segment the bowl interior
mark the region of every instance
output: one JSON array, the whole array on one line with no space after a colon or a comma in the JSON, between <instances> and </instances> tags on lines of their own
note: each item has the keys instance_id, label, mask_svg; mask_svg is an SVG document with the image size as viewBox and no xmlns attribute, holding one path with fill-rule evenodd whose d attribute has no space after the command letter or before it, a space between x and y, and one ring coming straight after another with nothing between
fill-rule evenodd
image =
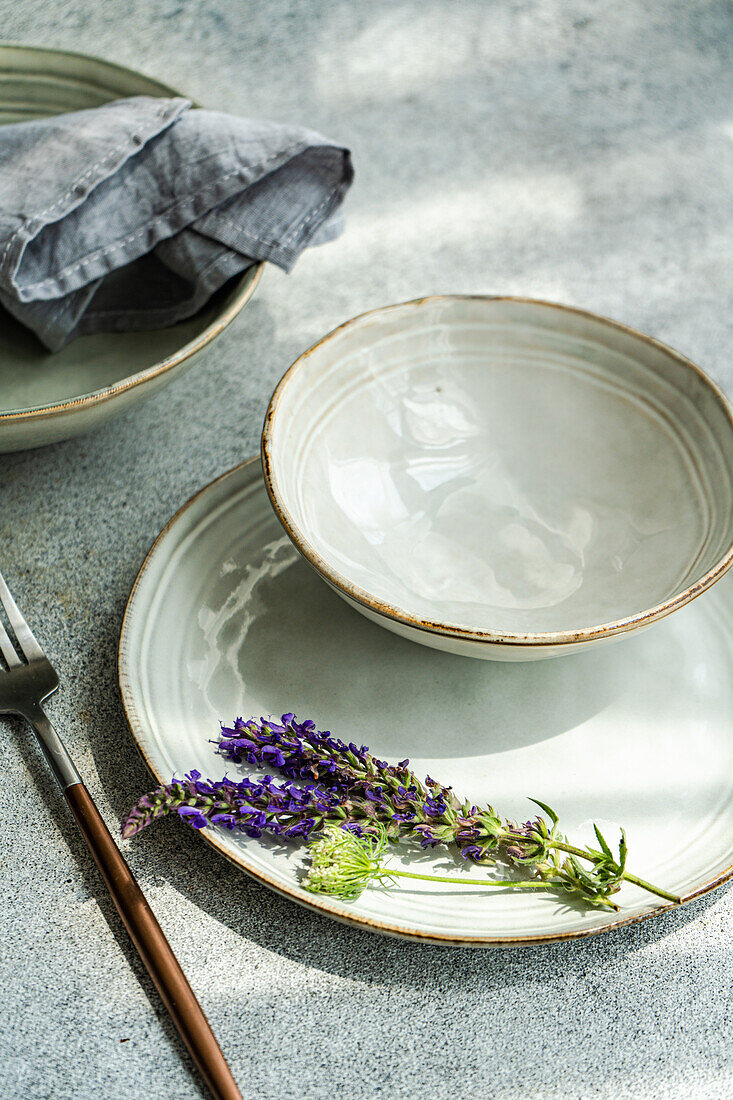
<instances>
[{"instance_id":1,"label":"bowl interior","mask_svg":"<svg viewBox=\"0 0 733 1100\"><path fill-rule=\"evenodd\" d=\"M73 401L113 386L179 355L186 345L199 342L209 328L241 295L255 277L256 268L252 268L232 285L228 284L209 300L205 308L192 317L167 328L139 332L98 334L79 337L56 353L49 353L31 332L0 308L0 415L20 413Z\"/></svg>"},{"instance_id":2,"label":"bowl interior","mask_svg":"<svg viewBox=\"0 0 733 1100\"><path fill-rule=\"evenodd\" d=\"M435 298L375 312L346 325L302 357L283 380L272 402L266 433L266 457L275 503L297 544L336 586L375 608L416 622L501 635L573 632L625 620L684 594L726 558L733 542L733 426L728 405L713 385L689 361L637 334L592 315L544 303L490 298Z\"/></svg>"},{"instance_id":3,"label":"bowl interior","mask_svg":"<svg viewBox=\"0 0 733 1100\"><path fill-rule=\"evenodd\" d=\"M105 334L80 337L60 351L51 355L38 340L0 307L0 415L9 415L69 402L103 390L168 360L189 344L198 341L210 326L245 292L257 275L255 267L224 288L195 317L165 329L137 333ZM135 95L171 96L178 94L167 86L139 73L84 55L20 46L0 45L0 125L98 106L110 100Z\"/></svg>"}]
</instances>

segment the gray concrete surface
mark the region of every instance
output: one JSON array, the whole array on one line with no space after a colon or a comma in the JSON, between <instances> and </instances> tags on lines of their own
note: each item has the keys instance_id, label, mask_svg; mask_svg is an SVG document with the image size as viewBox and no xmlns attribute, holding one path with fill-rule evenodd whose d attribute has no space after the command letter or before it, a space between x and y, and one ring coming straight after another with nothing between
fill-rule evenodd
<instances>
[{"instance_id":1,"label":"gray concrete surface","mask_svg":"<svg viewBox=\"0 0 733 1100\"><path fill-rule=\"evenodd\" d=\"M731 262L733 143L732 8L722 0L621 0L613 5L581 0L395 0L244 3L240 0L3 0L0 31L5 39L90 51L157 75L210 106L308 124L352 145L357 174L343 239L305 257L288 278L270 269L253 303L188 376L104 432L34 453L0 458L0 563L59 666L64 689L52 709L111 828L149 780L125 726L116 688L115 650L124 604L142 557L161 526L190 493L255 450L267 397L282 371L314 338L363 309L432 292L506 292L540 296L589 307L648 331L690 355L733 391L733 270ZM477 953L413 946L346 929L299 909L249 880L175 823L165 823L128 847L129 858L221 1040L247 1098L406 1098L716 1098L733 1096L731 965L733 894L725 889L679 912L598 940L545 949ZM0 1096L174 1100L201 1095L199 1083L120 927L24 728L3 724Z\"/></svg>"}]
</instances>

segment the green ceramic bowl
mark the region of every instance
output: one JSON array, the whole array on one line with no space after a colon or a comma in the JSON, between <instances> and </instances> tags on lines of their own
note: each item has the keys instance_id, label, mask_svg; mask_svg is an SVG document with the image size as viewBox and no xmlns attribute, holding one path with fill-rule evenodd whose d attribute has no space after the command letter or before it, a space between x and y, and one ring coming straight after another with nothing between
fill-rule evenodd
<instances>
[{"instance_id":1,"label":"green ceramic bowl","mask_svg":"<svg viewBox=\"0 0 733 1100\"><path fill-rule=\"evenodd\" d=\"M149 332L84 336L54 354L48 353L37 339L6 313L0 310L0 452L14 451L58 441L92 429L154 392L189 368L195 356L226 328L251 297L263 271L260 263L219 294L197 316L171 327ZM96 106L107 101L133 95L171 96L180 94L164 84L136 72L93 57L67 52L15 45L0 45L0 125Z\"/></svg>"}]
</instances>

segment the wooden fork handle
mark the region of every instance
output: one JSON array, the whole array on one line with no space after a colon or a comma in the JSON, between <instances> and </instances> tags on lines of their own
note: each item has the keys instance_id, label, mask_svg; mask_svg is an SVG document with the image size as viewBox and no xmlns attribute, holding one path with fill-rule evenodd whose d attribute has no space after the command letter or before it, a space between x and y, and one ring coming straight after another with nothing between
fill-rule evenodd
<instances>
[{"instance_id":1,"label":"wooden fork handle","mask_svg":"<svg viewBox=\"0 0 733 1100\"><path fill-rule=\"evenodd\" d=\"M240 1092L203 1011L194 994L158 922L84 784L79 782L66 787L64 793L74 816L120 915L142 960L191 1055L216 1100L242 1100Z\"/></svg>"}]
</instances>

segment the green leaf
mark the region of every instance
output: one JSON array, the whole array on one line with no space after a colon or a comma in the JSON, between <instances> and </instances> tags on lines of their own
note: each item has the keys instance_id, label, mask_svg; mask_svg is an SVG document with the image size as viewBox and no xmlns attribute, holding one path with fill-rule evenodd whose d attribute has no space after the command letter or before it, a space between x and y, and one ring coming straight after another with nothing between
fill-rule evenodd
<instances>
[{"instance_id":1,"label":"green leaf","mask_svg":"<svg viewBox=\"0 0 733 1100\"><path fill-rule=\"evenodd\" d=\"M528 796L530 801L531 801L538 805L543 812L548 815L553 825L557 825L559 821L558 816L554 810L546 804L534 798Z\"/></svg>"},{"instance_id":2,"label":"green leaf","mask_svg":"<svg viewBox=\"0 0 733 1100\"><path fill-rule=\"evenodd\" d=\"M612 854L610 849L597 824L594 824L594 832L603 851L607 858L612 859Z\"/></svg>"}]
</instances>

